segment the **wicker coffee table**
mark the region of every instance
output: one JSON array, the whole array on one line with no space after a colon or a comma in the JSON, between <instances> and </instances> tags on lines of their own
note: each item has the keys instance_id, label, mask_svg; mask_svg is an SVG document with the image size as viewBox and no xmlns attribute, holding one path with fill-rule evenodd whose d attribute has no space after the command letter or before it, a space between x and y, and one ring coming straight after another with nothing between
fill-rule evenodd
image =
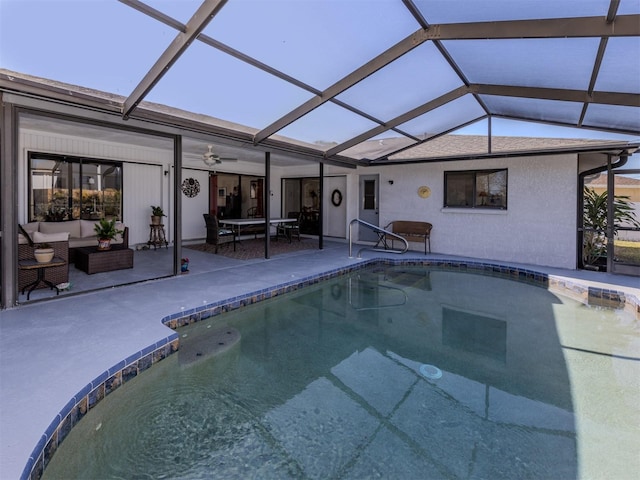
<instances>
[{"instance_id":1,"label":"wicker coffee table","mask_svg":"<svg viewBox=\"0 0 640 480\"><path fill-rule=\"evenodd\" d=\"M97 246L91 247L81 247L76 249L75 254L75 267L89 274L92 274L123 269L129 268L133 268L133 257L134 253L132 249L127 248L117 245L113 245L110 250L104 251L98 250Z\"/></svg>"}]
</instances>

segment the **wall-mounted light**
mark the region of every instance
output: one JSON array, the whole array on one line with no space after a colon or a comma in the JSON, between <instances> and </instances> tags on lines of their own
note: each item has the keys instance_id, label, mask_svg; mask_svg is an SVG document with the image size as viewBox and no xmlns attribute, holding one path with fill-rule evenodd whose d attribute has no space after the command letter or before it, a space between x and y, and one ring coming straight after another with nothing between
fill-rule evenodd
<instances>
[{"instance_id":1,"label":"wall-mounted light","mask_svg":"<svg viewBox=\"0 0 640 480\"><path fill-rule=\"evenodd\" d=\"M95 183L95 179L93 177L89 177L88 180L88 184L90 185L94 185Z\"/></svg>"},{"instance_id":2,"label":"wall-mounted light","mask_svg":"<svg viewBox=\"0 0 640 480\"><path fill-rule=\"evenodd\" d=\"M388 180L388 182L391 186L392 185L394 184L394 180Z\"/></svg>"}]
</instances>

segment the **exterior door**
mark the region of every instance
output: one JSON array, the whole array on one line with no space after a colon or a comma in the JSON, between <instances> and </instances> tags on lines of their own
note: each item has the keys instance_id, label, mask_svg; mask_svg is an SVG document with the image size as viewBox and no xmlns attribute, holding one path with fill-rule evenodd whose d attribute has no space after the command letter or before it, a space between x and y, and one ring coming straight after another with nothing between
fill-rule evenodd
<instances>
[{"instance_id":1,"label":"exterior door","mask_svg":"<svg viewBox=\"0 0 640 480\"><path fill-rule=\"evenodd\" d=\"M361 175L359 178L359 211L358 215L359 219L379 227L379 207L378 203L379 197L379 175ZM359 227L359 240L376 242L378 238L377 234L372 230L361 225Z\"/></svg>"}]
</instances>

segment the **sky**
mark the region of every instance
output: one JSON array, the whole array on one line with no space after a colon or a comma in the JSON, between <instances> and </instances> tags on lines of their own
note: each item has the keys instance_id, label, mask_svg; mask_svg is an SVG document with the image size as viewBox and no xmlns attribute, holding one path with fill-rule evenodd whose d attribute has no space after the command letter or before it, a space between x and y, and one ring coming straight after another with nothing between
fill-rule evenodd
<instances>
[{"instance_id":1,"label":"sky","mask_svg":"<svg viewBox=\"0 0 640 480\"><path fill-rule=\"evenodd\" d=\"M176 35L176 31L115 0L0 0L0 67L125 96L129 95ZM323 90L418 28L417 24L399 0L270 0L230 0L203 33L290 75L313 88ZM145 99L261 129L312 97L311 93L195 41ZM429 41L385 69L369 77L337 97L385 121L410 109L416 100L424 102L463 85L457 76L442 66L446 62ZM610 0L521 0L517 2L492 1L480 3L453 1L428 3L435 21L461 21L472 13L480 20L497 15L509 18L530 15L550 16L549 11L588 15L607 9ZM374 127L378 124L328 102L278 133L312 143L320 141L341 143ZM617 139L640 142L640 137L495 119L492 124L492 135ZM540 79L543 86L575 82L564 74L567 65L579 70L578 52L592 53L598 42L575 43L575 51L563 57L552 44L553 57L530 47L530 71L502 72L526 80L536 75L536 60L547 68L552 58L558 78ZM464 108L442 108L401 125L414 136L438 129L444 130L484 112L464 99L468 96L456 102ZM145 0L149 5L186 23L200 3L196 0ZM487 128L484 120L454 133L486 135ZM477 67L477 75L485 75L487 70L500 69L499 58L478 58L480 64L486 63L491 69ZM621 13L640 11L639 0L621 0ZM468 59L468 70L474 72L474 59ZM466 4L466 10L449 6ZM627 70L622 74L635 75L635 70Z\"/></svg>"}]
</instances>

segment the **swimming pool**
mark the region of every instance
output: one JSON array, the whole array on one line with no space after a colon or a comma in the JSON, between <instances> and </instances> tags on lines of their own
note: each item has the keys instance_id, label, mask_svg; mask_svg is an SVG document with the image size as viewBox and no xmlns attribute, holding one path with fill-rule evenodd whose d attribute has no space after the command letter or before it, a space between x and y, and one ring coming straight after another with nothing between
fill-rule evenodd
<instances>
[{"instance_id":1,"label":"swimming pool","mask_svg":"<svg viewBox=\"0 0 640 480\"><path fill-rule=\"evenodd\" d=\"M45 478L411 478L551 478L588 477L630 478L638 465L639 373L637 324L621 311L590 307L535 286L494 277L409 266L376 266L179 329L180 350L116 390L100 403L70 432L45 470Z\"/></svg>"}]
</instances>

